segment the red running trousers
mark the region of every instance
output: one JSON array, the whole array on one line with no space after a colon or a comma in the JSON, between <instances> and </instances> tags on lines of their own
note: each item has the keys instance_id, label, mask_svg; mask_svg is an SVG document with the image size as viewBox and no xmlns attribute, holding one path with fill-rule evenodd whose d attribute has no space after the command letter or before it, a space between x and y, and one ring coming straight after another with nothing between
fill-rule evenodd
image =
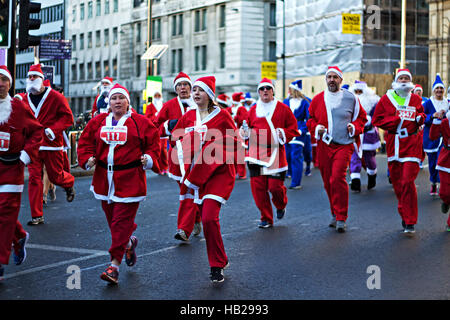
<instances>
[{"instance_id":1,"label":"red running trousers","mask_svg":"<svg viewBox=\"0 0 450 320\"><path fill-rule=\"evenodd\" d=\"M273 213L271 200L269 195L269 191L272 195L272 201L275 207L280 210L285 209L288 201L286 192L286 188L284 185L284 180L271 177L267 175L261 175L259 176L254 176L250 178L251 189L254 200L257 207L261 213L261 221L266 221L271 224L273 224Z\"/></svg>"},{"instance_id":2,"label":"red running trousers","mask_svg":"<svg viewBox=\"0 0 450 320\"><path fill-rule=\"evenodd\" d=\"M201 213L198 205L194 203L194 195L190 193L184 195L180 195L185 198L180 200L180 202L178 211L177 228L183 230L188 238L192 232L196 222L201 222ZM182 189L180 183L180 190Z\"/></svg>"},{"instance_id":3,"label":"red running trousers","mask_svg":"<svg viewBox=\"0 0 450 320\"><path fill-rule=\"evenodd\" d=\"M43 169L44 163L46 168L49 180L54 184L63 188L73 187L75 179L70 173L64 170L64 152L62 151L39 151L39 157L36 159L32 159L32 162L28 165L29 177L29 189L28 189L31 213L32 218L40 217L43 216L43 184L42 180L43 176Z\"/></svg>"},{"instance_id":4,"label":"red running trousers","mask_svg":"<svg viewBox=\"0 0 450 320\"><path fill-rule=\"evenodd\" d=\"M111 260L115 259L121 262L127 247L130 237L136 229L135 218L139 206L139 202L124 203L116 202L109 203L106 201L102 201L102 207L105 213L106 217L111 233L112 243L109 252L111 256Z\"/></svg>"},{"instance_id":5,"label":"red running trousers","mask_svg":"<svg viewBox=\"0 0 450 320\"><path fill-rule=\"evenodd\" d=\"M17 221L20 209L21 197L21 193L0 193L0 265L6 265L9 263L9 259L11 252L12 244L15 237L15 233L18 221Z\"/></svg>"},{"instance_id":6,"label":"red running trousers","mask_svg":"<svg viewBox=\"0 0 450 320\"><path fill-rule=\"evenodd\" d=\"M218 201L210 199L205 199L201 206L202 220L205 238L206 242L207 252L210 267L216 267L223 268L227 263L228 259L226 255L222 238L219 220L219 214L221 205Z\"/></svg>"},{"instance_id":7,"label":"red running trousers","mask_svg":"<svg viewBox=\"0 0 450 320\"><path fill-rule=\"evenodd\" d=\"M439 195L442 201L448 205L450 205L450 174L444 171L439 171L440 184ZM447 221L447 225L450 226L450 213Z\"/></svg>"},{"instance_id":8,"label":"red running trousers","mask_svg":"<svg viewBox=\"0 0 450 320\"><path fill-rule=\"evenodd\" d=\"M343 145L338 145L334 144L326 145L325 143L319 142L317 148L317 154L319 167L326 192L328 196L332 215L336 216L336 220L341 221L346 221L348 216L349 187L346 179L347 169L349 165L354 148L353 144Z\"/></svg>"},{"instance_id":9,"label":"red running trousers","mask_svg":"<svg viewBox=\"0 0 450 320\"><path fill-rule=\"evenodd\" d=\"M418 215L418 203L417 192L415 184L415 180L420 170L419 164L415 162L406 162L390 161L388 165L390 177L398 202L398 212L404 222L408 225L414 225L417 223Z\"/></svg>"}]
</instances>

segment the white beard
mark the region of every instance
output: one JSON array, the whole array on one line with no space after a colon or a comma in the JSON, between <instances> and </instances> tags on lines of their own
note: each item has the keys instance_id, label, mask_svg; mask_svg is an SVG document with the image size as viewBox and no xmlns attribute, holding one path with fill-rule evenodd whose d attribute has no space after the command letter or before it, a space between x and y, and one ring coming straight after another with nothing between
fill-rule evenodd
<instances>
[{"instance_id":1,"label":"white beard","mask_svg":"<svg viewBox=\"0 0 450 320\"><path fill-rule=\"evenodd\" d=\"M412 82L405 83L401 83L393 81L395 82L392 83L392 87L397 94L401 97L406 98L410 93L414 86L412 83Z\"/></svg>"},{"instance_id":2,"label":"white beard","mask_svg":"<svg viewBox=\"0 0 450 320\"><path fill-rule=\"evenodd\" d=\"M257 118L258 117L265 117L267 116L275 109L277 102L275 99L269 102L270 103L265 103L260 99L258 99L256 105L256 109L255 109Z\"/></svg>"},{"instance_id":3,"label":"white beard","mask_svg":"<svg viewBox=\"0 0 450 320\"><path fill-rule=\"evenodd\" d=\"M106 96L109 92L111 88L110 86L101 86L100 89L100 94Z\"/></svg>"},{"instance_id":4,"label":"white beard","mask_svg":"<svg viewBox=\"0 0 450 320\"><path fill-rule=\"evenodd\" d=\"M11 99L9 95L4 99L0 99L0 125L7 123L12 112L12 110Z\"/></svg>"},{"instance_id":5,"label":"white beard","mask_svg":"<svg viewBox=\"0 0 450 320\"><path fill-rule=\"evenodd\" d=\"M181 99L180 97L180 99L182 103L186 103L188 106L193 107L197 107L197 106L192 97L191 95L188 99Z\"/></svg>"},{"instance_id":6,"label":"white beard","mask_svg":"<svg viewBox=\"0 0 450 320\"><path fill-rule=\"evenodd\" d=\"M158 112L162 109L163 103L162 99L161 98L159 99L154 99L153 102Z\"/></svg>"},{"instance_id":7,"label":"white beard","mask_svg":"<svg viewBox=\"0 0 450 320\"><path fill-rule=\"evenodd\" d=\"M26 81L26 91L32 94L36 94L39 93L43 83L43 79L39 77L33 81L28 79Z\"/></svg>"},{"instance_id":8,"label":"white beard","mask_svg":"<svg viewBox=\"0 0 450 320\"><path fill-rule=\"evenodd\" d=\"M363 107L366 112L366 113L370 113L372 109L379 100L379 97L375 95L366 94L362 93L364 94L356 95L358 98L362 107Z\"/></svg>"}]
</instances>

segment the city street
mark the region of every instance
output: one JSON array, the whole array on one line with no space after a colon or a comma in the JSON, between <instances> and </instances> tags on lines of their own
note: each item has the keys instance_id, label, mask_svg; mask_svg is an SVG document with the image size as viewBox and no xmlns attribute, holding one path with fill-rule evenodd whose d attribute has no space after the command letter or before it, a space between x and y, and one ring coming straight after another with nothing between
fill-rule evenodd
<instances>
[{"instance_id":1,"label":"city street","mask_svg":"<svg viewBox=\"0 0 450 320\"><path fill-rule=\"evenodd\" d=\"M429 196L427 161L416 182L419 196L419 219L414 237L402 235L401 221L396 209L397 204L393 190L386 177L386 155L378 155L378 176L376 189L367 192L367 175L362 173L363 191L359 194L351 193L347 233L341 234L328 227L330 217L328 201L317 169L312 170L312 176L302 178L303 190L288 190L287 214L270 229L258 229L259 214L252 198L249 180L237 181L231 197L221 211L221 224L224 243L231 266L225 270L225 283L213 286L209 279L209 269L203 233L183 244L173 238L176 228L178 201L177 184L165 176L148 173L148 197L140 206L136 220L138 227L135 234L139 240L137 265L131 268L124 263L120 267L119 286L109 285L99 278L109 262L110 233L99 201L95 200L89 189L91 176L79 177L75 181L76 197L73 203L67 203L63 189L57 188L57 200L44 206L45 224L32 227L25 225L30 218L27 189L23 193L20 220L30 235L26 260L23 265L15 266L11 256L10 265L5 266L5 279L0 285L0 299L54 299L58 300L113 299L129 300L151 299L176 300L249 300L410 299L450 299L450 234L444 230L447 217L440 212L440 200ZM81 270L81 274L74 274L72 270Z\"/></svg>"}]
</instances>

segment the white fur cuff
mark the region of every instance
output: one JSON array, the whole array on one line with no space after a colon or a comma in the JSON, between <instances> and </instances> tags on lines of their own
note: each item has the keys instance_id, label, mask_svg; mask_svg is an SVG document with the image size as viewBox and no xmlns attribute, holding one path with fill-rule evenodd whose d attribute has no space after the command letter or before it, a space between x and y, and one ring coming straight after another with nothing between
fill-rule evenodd
<instances>
[{"instance_id":1,"label":"white fur cuff","mask_svg":"<svg viewBox=\"0 0 450 320\"><path fill-rule=\"evenodd\" d=\"M151 169L153 166L153 161L151 156L147 154L144 154L144 156L147 160L147 165L142 167L144 168L142 169L146 170Z\"/></svg>"},{"instance_id":2,"label":"white fur cuff","mask_svg":"<svg viewBox=\"0 0 450 320\"><path fill-rule=\"evenodd\" d=\"M349 134L350 137L354 137L355 133L355 126L351 123L348 124L352 127L352 130Z\"/></svg>"},{"instance_id":3,"label":"white fur cuff","mask_svg":"<svg viewBox=\"0 0 450 320\"><path fill-rule=\"evenodd\" d=\"M22 150L20 153L20 160L26 165L27 165L31 163L31 160L29 156L26 151Z\"/></svg>"}]
</instances>

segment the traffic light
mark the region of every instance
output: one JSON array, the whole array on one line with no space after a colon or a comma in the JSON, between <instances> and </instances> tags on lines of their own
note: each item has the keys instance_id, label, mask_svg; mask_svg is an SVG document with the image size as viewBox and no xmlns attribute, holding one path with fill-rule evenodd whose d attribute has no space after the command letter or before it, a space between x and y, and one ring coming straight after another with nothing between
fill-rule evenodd
<instances>
[{"instance_id":1,"label":"traffic light","mask_svg":"<svg viewBox=\"0 0 450 320\"><path fill-rule=\"evenodd\" d=\"M19 17L19 49L22 50L26 49L31 46L37 46L40 44L41 38L37 36L28 35L30 30L36 30L40 28L41 23L41 19L34 19L30 18L30 14L39 13L41 9L41 3L33 3L28 0L20 0Z\"/></svg>"},{"instance_id":2,"label":"traffic light","mask_svg":"<svg viewBox=\"0 0 450 320\"><path fill-rule=\"evenodd\" d=\"M12 5L12 0L0 0L0 48L9 48L11 44L11 19L12 13L11 15Z\"/></svg>"}]
</instances>

